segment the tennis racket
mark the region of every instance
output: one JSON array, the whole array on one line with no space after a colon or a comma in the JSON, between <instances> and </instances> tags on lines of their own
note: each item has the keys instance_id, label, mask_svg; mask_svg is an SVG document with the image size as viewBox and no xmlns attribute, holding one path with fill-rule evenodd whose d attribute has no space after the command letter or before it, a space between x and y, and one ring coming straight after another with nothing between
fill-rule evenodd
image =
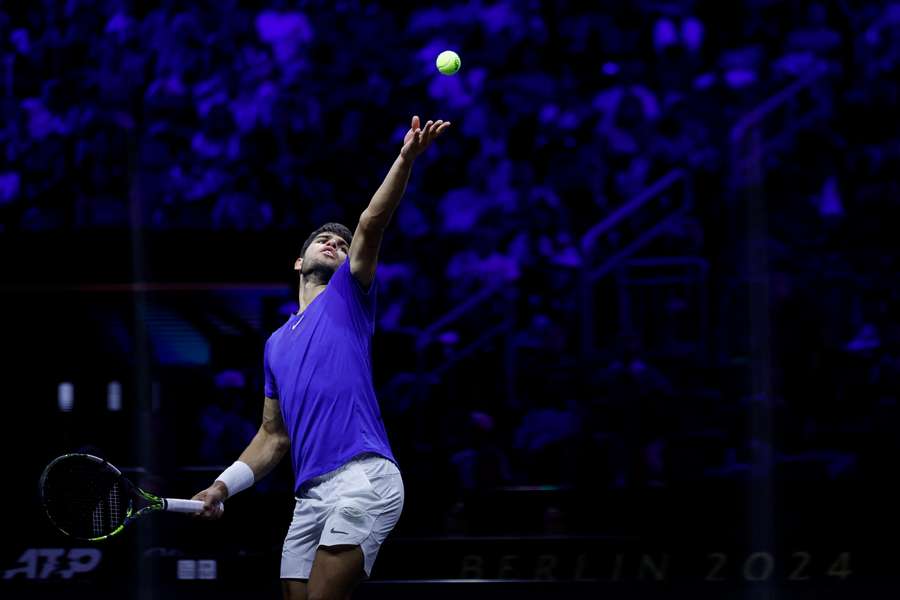
<instances>
[{"instance_id":1,"label":"tennis racket","mask_svg":"<svg viewBox=\"0 0 900 600\"><path fill-rule=\"evenodd\" d=\"M114 466L105 460L89 454L75 453L57 457L44 470L40 479L40 494L44 509L51 522L64 534L84 541L98 541L106 539L121 532L127 524L142 516L159 511L168 511L184 513L197 513L202 510L203 502L183 499L163 498L142 490L130 481Z\"/></svg>"}]
</instances>

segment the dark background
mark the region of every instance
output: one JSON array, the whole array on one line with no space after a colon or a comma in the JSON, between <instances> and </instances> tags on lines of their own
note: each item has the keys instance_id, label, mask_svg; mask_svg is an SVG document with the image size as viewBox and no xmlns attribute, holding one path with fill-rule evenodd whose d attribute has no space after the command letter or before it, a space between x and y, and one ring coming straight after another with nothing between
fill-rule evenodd
<instances>
[{"instance_id":1,"label":"dark background","mask_svg":"<svg viewBox=\"0 0 900 600\"><path fill-rule=\"evenodd\" d=\"M45 463L64 452L86 450L103 455L149 491L189 498L236 458L257 429L262 408L262 344L296 307L295 259L307 234L327 220L354 225L397 153L412 114L454 124L421 158L384 241L378 275L378 323L373 349L374 376L385 423L406 483L406 508L359 597L888 597L896 586L895 471L900 360L900 291L894 226L898 221L900 4L846 1L492 2L437 3L49 0L0 4L0 264L4 486L3 597L276 597L279 550L292 510L290 465L230 502L226 520L213 524L158 514L103 545L78 544L55 533L42 514L36 484ZM463 68L451 78L437 73L433 59L448 47L460 53ZM216 579L178 580L179 559L183 578L210 572L194 560L216 560ZM70 411L59 407L61 383L74 389ZM110 384L121 397L110 409Z\"/></svg>"}]
</instances>

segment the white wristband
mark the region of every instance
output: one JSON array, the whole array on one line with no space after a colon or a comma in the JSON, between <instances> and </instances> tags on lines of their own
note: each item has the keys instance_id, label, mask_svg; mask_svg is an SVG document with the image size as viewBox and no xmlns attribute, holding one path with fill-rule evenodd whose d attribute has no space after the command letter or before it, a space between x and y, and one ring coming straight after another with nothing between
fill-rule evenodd
<instances>
[{"instance_id":1,"label":"white wristband","mask_svg":"<svg viewBox=\"0 0 900 600\"><path fill-rule=\"evenodd\" d=\"M250 466L240 461L236 461L219 475L215 480L224 483L228 491L228 497L233 496L241 491L251 487L255 481L255 476Z\"/></svg>"}]
</instances>

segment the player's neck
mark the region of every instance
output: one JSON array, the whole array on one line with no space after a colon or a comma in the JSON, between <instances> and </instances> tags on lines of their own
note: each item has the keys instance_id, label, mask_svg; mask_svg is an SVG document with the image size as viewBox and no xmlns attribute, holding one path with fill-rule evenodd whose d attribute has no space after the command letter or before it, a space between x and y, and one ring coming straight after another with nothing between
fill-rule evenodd
<instances>
[{"instance_id":1,"label":"player's neck","mask_svg":"<svg viewBox=\"0 0 900 600\"><path fill-rule=\"evenodd\" d=\"M299 308L298 312L302 313L316 297L326 289L328 283L323 283L318 281L301 278L298 298Z\"/></svg>"}]
</instances>

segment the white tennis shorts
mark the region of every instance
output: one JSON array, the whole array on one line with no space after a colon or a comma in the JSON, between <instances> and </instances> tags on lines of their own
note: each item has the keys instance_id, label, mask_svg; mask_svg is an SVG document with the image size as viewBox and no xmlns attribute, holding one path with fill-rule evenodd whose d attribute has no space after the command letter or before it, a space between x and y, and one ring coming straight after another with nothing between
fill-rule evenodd
<instances>
[{"instance_id":1,"label":"white tennis shorts","mask_svg":"<svg viewBox=\"0 0 900 600\"><path fill-rule=\"evenodd\" d=\"M353 459L337 469L309 481L303 488L296 502L293 519L284 542L281 565L281 579L308 579L318 546L359 545L364 555L364 571L368 578L381 545L400 517L404 501L404 488L400 472L394 463L380 455L366 454Z\"/></svg>"}]
</instances>

